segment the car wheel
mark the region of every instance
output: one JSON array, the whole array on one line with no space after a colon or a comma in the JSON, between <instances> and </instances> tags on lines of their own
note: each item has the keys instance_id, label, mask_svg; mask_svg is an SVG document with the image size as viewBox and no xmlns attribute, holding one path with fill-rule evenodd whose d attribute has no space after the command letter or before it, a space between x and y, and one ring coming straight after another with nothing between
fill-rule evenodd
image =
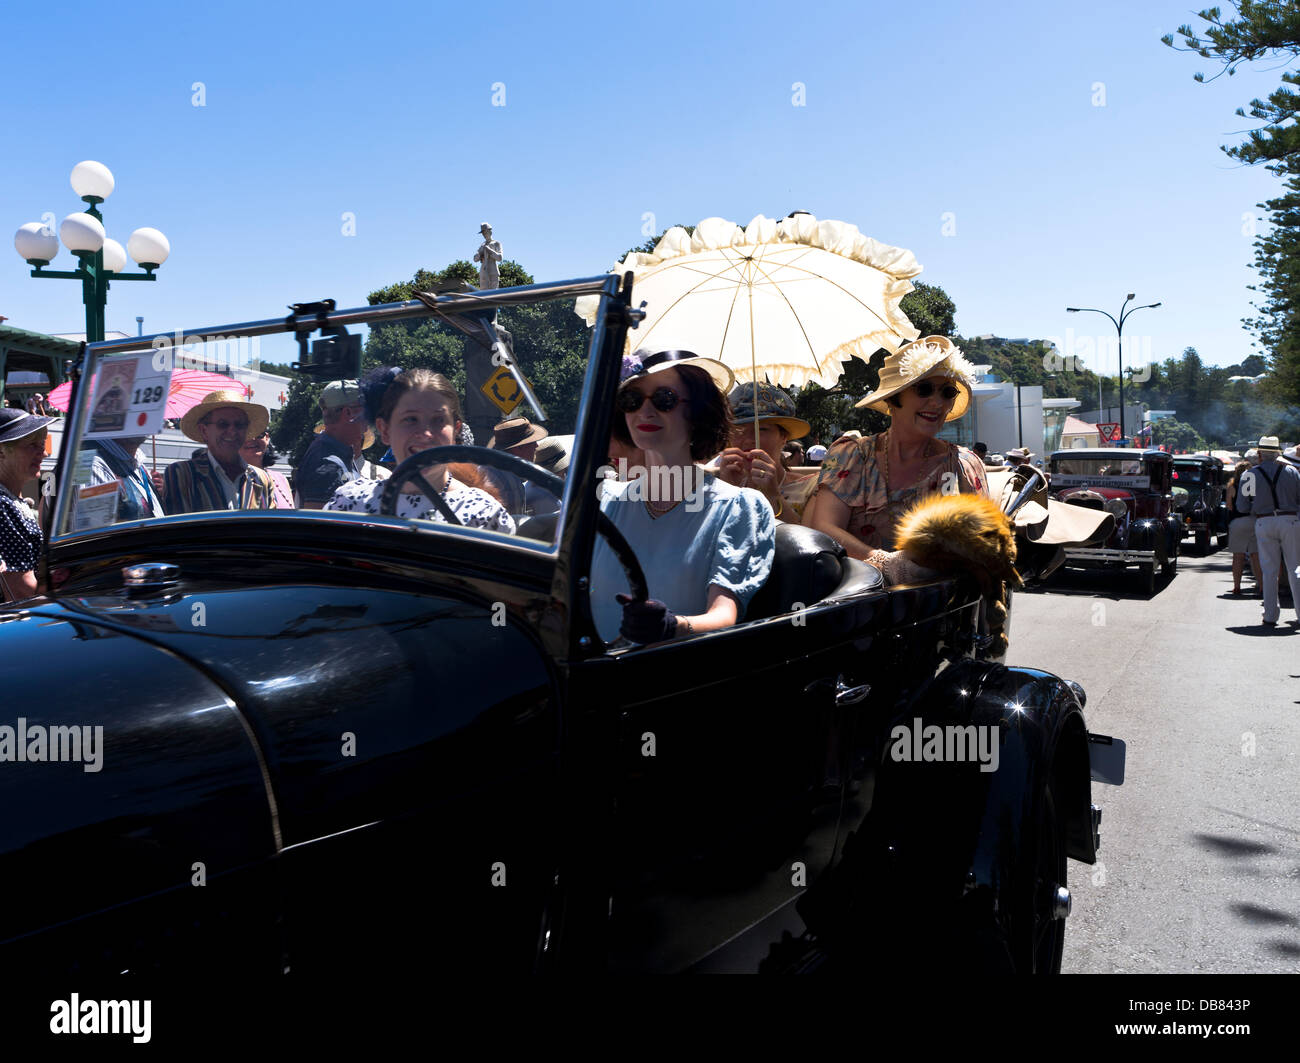
<instances>
[{"instance_id":1,"label":"car wheel","mask_svg":"<svg viewBox=\"0 0 1300 1063\"><path fill-rule=\"evenodd\" d=\"M1032 967L1024 973L1059 974L1063 960L1066 918L1069 912L1068 870L1062 824L1058 820L1054 781L1046 787L1035 843L1035 865L1032 890L1031 957Z\"/></svg>"},{"instance_id":2,"label":"car wheel","mask_svg":"<svg viewBox=\"0 0 1300 1063\"><path fill-rule=\"evenodd\" d=\"M1196 534L1196 547L1199 554L1204 555L1209 553L1210 545L1210 535L1208 529L1198 530Z\"/></svg>"},{"instance_id":3,"label":"car wheel","mask_svg":"<svg viewBox=\"0 0 1300 1063\"><path fill-rule=\"evenodd\" d=\"M1178 550L1175 548L1174 552L1167 559L1165 563L1162 567L1162 576L1167 576L1171 578L1176 575L1178 560Z\"/></svg>"}]
</instances>

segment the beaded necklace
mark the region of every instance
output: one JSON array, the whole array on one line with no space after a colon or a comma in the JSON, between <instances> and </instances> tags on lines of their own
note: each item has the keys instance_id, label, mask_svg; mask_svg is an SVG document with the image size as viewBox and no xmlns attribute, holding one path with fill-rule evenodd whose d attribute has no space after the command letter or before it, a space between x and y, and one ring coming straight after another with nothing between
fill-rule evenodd
<instances>
[{"instance_id":1,"label":"beaded necklace","mask_svg":"<svg viewBox=\"0 0 1300 1063\"><path fill-rule=\"evenodd\" d=\"M880 461L882 468L882 473L886 496L890 494L889 473L889 453L891 437L889 428L884 435L884 448ZM920 457L922 462L932 456L931 450L935 440L927 439L925 450Z\"/></svg>"}]
</instances>

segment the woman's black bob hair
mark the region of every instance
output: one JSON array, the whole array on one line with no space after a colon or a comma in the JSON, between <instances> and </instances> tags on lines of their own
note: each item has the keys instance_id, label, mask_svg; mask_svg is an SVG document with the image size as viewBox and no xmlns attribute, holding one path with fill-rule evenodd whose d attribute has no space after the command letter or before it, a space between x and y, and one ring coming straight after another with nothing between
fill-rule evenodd
<instances>
[{"instance_id":1,"label":"woman's black bob hair","mask_svg":"<svg viewBox=\"0 0 1300 1063\"><path fill-rule=\"evenodd\" d=\"M731 410L726 398L703 369L687 364L677 364L672 367L679 373L687 393L684 397L689 409L688 417L690 425L690 454L693 461L703 461L721 452L728 444L732 422ZM628 446L635 446L627 426L627 415L617 410L613 418L612 433L613 437ZM637 380L653 380L655 374L632 376L620 386L625 387Z\"/></svg>"}]
</instances>

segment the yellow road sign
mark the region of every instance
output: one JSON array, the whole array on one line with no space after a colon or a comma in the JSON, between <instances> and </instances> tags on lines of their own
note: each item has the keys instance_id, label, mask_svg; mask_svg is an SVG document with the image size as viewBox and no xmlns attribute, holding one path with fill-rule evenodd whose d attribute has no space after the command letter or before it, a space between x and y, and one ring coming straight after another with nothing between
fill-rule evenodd
<instances>
[{"instance_id":1,"label":"yellow road sign","mask_svg":"<svg viewBox=\"0 0 1300 1063\"><path fill-rule=\"evenodd\" d=\"M523 391L507 367L503 365L497 368L480 388L501 411L503 415L509 415L523 399Z\"/></svg>"}]
</instances>

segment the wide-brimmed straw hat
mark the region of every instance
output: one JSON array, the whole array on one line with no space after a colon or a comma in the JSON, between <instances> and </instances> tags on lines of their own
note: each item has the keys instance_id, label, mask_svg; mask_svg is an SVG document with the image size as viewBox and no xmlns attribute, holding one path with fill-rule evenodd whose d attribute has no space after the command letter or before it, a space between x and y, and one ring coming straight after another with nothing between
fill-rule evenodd
<instances>
[{"instance_id":1,"label":"wide-brimmed straw hat","mask_svg":"<svg viewBox=\"0 0 1300 1063\"><path fill-rule=\"evenodd\" d=\"M189 410L181 419L181 430L186 437L201 443L206 442L198 430L198 423L209 413L217 409L231 407L243 410L248 417L249 425L246 438L260 436L269 422L269 412L266 406L245 401L243 392L235 389L222 389L208 394L203 401Z\"/></svg>"},{"instance_id":2,"label":"wide-brimmed straw hat","mask_svg":"<svg viewBox=\"0 0 1300 1063\"><path fill-rule=\"evenodd\" d=\"M725 397L736 384L736 379L730 368L718 360L701 356L687 350L669 350L654 352L644 349L640 349L622 359L621 382L637 377L687 365L691 365L704 371L718 388Z\"/></svg>"},{"instance_id":3,"label":"wide-brimmed straw hat","mask_svg":"<svg viewBox=\"0 0 1300 1063\"><path fill-rule=\"evenodd\" d=\"M738 383L727 396L735 425L748 425L756 421L762 424L776 424L784 429L791 440L802 439L811 432L810 424L797 416L794 402L787 393L778 387L765 383Z\"/></svg>"},{"instance_id":4,"label":"wide-brimmed straw hat","mask_svg":"<svg viewBox=\"0 0 1300 1063\"><path fill-rule=\"evenodd\" d=\"M493 449L508 449L544 439L548 434L547 429L533 424L525 417L520 416L505 420L494 426L492 439L488 442L487 447Z\"/></svg>"},{"instance_id":5,"label":"wide-brimmed straw hat","mask_svg":"<svg viewBox=\"0 0 1300 1063\"><path fill-rule=\"evenodd\" d=\"M962 416L969 406L971 391L977 375L974 365L966 360L959 349L944 336L927 336L907 344L887 356L880 373L879 387L856 404L891 415L894 408L887 403L887 399L926 378L941 377L951 380L958 388L959 392L945 421L952 421Z\"/></svg>"},{"instance_id":6,"label":"wide-brimmed straw hat","mask_svg":"<svg viewBox=\"0 0 1300 1063\"><path fill-rule=\"evenodd\" d=\"M1260 451L1274 451L1281 452L1281 447L1279 437L1275 435L1267 435L1261 437L1255 447Z\"/></svg>"},{"instance_id":7,"label":"wide-brimmed straw hat","mask_svg":"<svg viewBox=\"0 0 1300 1063\"><path fill-rule=\"evenodd\" d=\"M23 410L12 408L2 408L0 412L0 443L10 443L22 439L43 429L53 421L54 417L30 414Z\"/></svg>"}]
</instances>

